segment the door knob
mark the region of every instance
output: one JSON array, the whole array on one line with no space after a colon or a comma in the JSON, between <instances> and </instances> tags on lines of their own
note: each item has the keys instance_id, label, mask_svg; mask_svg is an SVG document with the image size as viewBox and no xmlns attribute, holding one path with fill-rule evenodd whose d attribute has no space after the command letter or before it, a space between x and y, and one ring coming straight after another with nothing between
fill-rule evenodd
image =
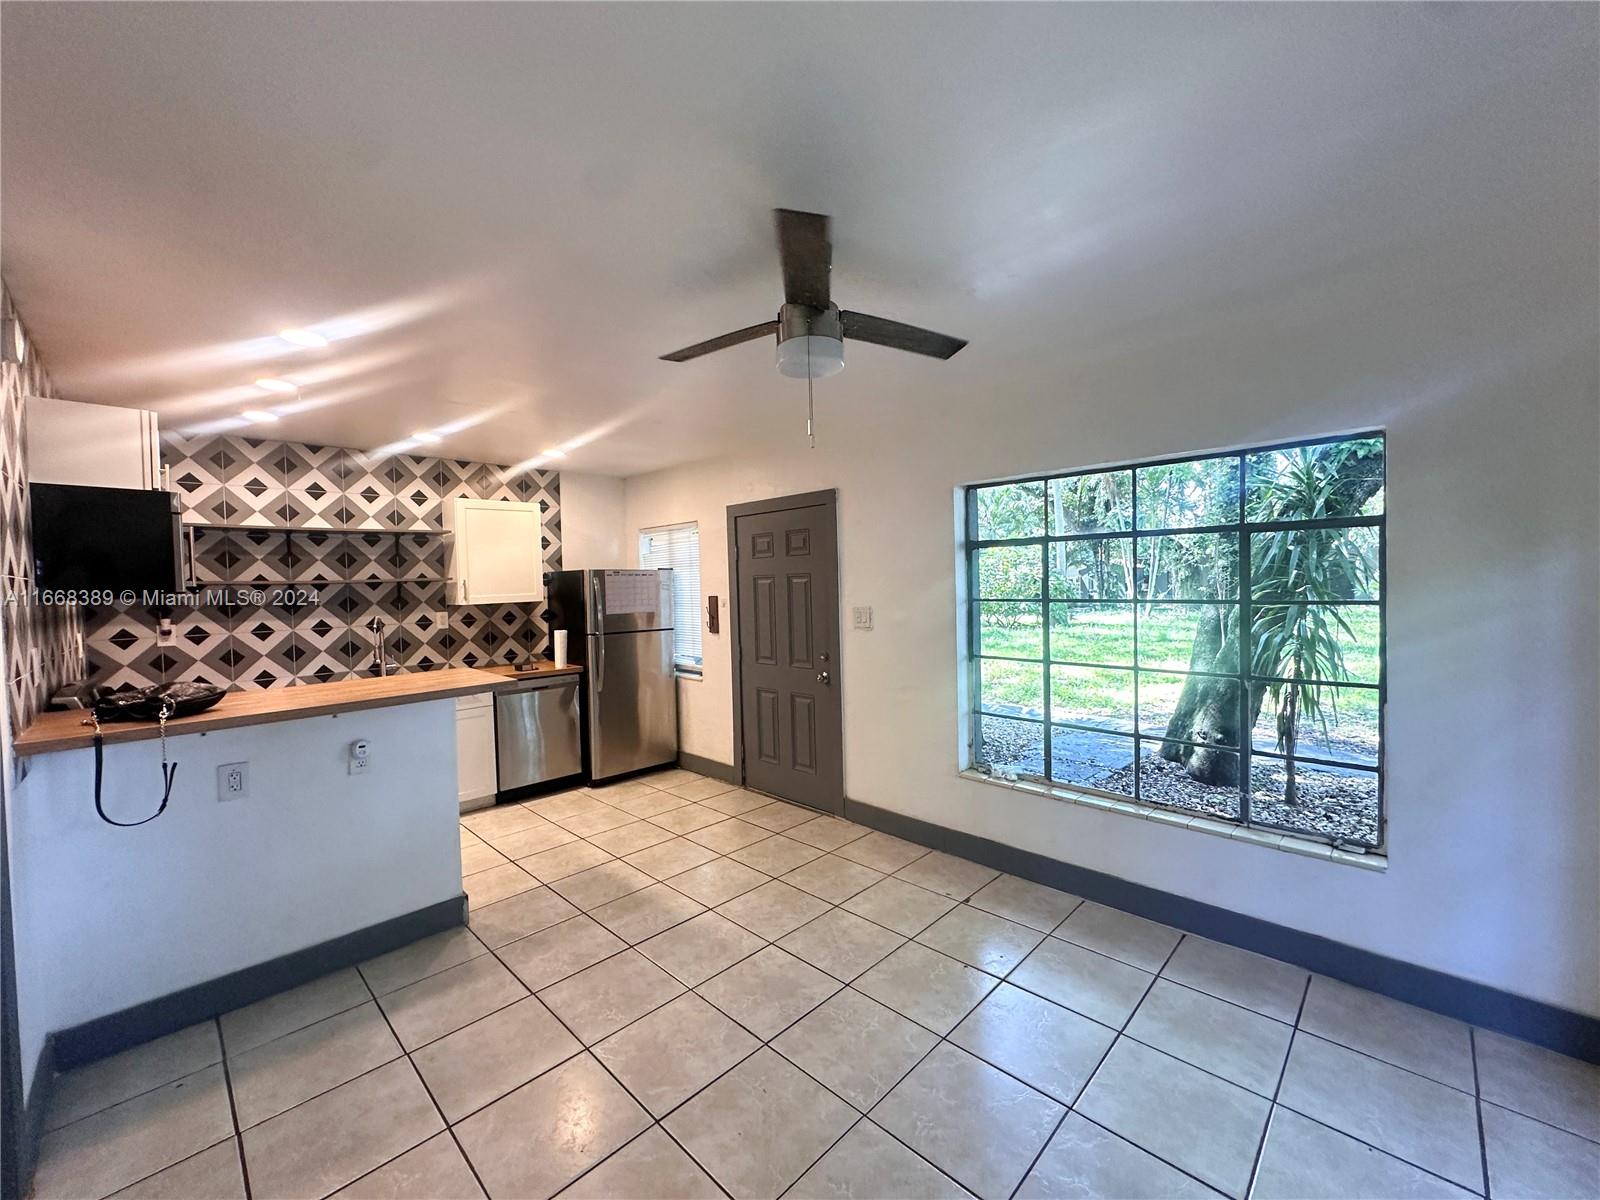
<instances>
[{"instance_id":1,"label":"door knob","mask_svg":"<svg viewBox=\"0 0 1600 1200\"><path fill-rule=\"evenodd\" d=\"M831 678L829 672L825 670L817 673L817 681L825 685L829 685L831 682Z\"/></svg>"}]
</instances>

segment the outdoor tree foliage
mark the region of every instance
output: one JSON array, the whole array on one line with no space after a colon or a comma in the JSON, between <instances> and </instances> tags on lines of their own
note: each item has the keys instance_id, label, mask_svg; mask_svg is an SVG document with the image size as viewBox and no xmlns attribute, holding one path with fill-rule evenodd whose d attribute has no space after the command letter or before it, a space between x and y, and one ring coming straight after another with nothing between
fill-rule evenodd
<instances>
[{"instance_id":1,"label":"outdoor tree foliage","mask_svg":"<svg viewBox=\"0 0 1600 1200\"><path fill-rule=\"evenodd\" d=\"M1238 679L1190 675L1184 687L1161 749L1162 757L1183 764L1189 776L1214 785L1237 785L1238 749L1270 698L1278 748L1287 757L1287 801L1296 802L1295 752L1303 721L1318 722L1326 732L1339 719L1330 684L1348 677L1343 644L1358 638L1345 609L1329 601L1375 599L1377 584L1377 532L1370 527L1311 526L1252 533L1249 585L1254 617L1249 634L1249 694L1241 706ZM1361 516L1383 487L1382 442L1372 438L1248 456L1246 518L1255 524ZM1200 624L1191 654L1191 671L1230 670L1242 638L1238 605L1219 607L1220 619Z\"/></svg>"}]
</instances>

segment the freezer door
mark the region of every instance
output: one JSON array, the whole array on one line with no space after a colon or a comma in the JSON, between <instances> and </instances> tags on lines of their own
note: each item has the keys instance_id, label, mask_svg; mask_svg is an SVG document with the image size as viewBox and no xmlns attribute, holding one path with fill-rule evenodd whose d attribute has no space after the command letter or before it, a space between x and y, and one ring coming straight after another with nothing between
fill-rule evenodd
<instances>
[{"instance_id":1,"label":"freezer door","mask_svg":"<svg viewBox=\"0 0 1600 1200\"><path fill-rule=\"evenodd\" d=\"M589 697L590 773L597 781L656 765L675 763L677 756L677 694L672 662L672 634L670 630L589 635L589 667L584 676Z\"/></svg>"}]
</instances>

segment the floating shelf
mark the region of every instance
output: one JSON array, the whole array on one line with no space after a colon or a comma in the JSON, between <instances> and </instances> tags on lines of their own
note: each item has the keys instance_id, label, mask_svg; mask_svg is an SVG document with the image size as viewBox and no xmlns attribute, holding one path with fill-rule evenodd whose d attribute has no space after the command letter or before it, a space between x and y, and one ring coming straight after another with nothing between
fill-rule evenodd
<instances>
[{"instance_id":1,"label":"floating shelf","mask_svg":"<svg viewBox=\"0 0 1600 1200\"><path fill-rule=\"evenodd\" d=\"M398 584L429 583L447 583L451 581L447 576L431 575L399 578L353 578L317 579L261 580L249 579L204 581L192 580L186 581L191 589L210 588L244 588L261 589L274 587L329 586L365 584L388 586Z\"/></svg>"},{"instance_id":2,"label":"floating shelf","mask_svg":"<svg viewBox=\"0 0 1600 1200\"><path fill-rule=\"evenodd\" d=\"M447 538L452 536L450 532L442 529L385 529L363 528L333 528L227 525L211 523L183 521L184 530L212 530L222 532L284 534L356 535L375 534L386 536L404 536L409 535Z\"/></svg>"}]
</instances>

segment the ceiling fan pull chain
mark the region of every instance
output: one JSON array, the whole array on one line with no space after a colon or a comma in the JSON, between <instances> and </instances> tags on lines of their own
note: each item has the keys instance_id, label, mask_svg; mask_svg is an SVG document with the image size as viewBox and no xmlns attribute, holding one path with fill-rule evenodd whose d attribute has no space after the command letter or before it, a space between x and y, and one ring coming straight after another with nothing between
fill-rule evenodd
<instances>
[{"instance_id":1,"label":"ceiling fan pull chain","mask_svg":"<svg viewBox=\"0 0 1600 1200\"><path fill-rule=\"evenodd\" d=\"M807 431L811 449L815 450L814 423L814 382L810 370L810 348L808 339L807 355L808 361L807 381L808 397Z\"/></svg>"}]
</instances>

